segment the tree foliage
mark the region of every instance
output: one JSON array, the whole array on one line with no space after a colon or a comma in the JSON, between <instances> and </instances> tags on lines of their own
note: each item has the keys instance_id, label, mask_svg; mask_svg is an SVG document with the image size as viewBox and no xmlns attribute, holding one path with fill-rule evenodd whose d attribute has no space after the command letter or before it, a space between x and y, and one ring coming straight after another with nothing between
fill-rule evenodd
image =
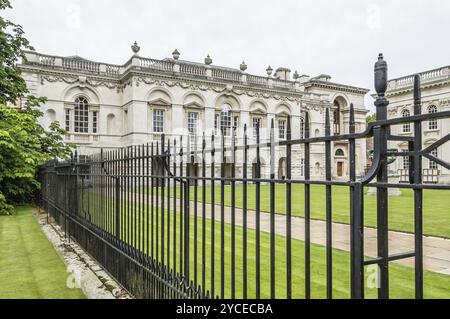
<instances>
[{"instance_id":1,"label":"tree foliage","mask_svg":"<svg viewBox=\"0 0 450 319\"><path fill-rule=\"evenodd\" d=\"M366 116L366 123L368 124L372 122L375 122L376 120L376 114L373 114Z\"/></svg>"},{"instance_id":2,"label":"tree foliage","mask_svg":"<svg viewBox=\"0 0 450 319\"><path fill-rule=\"evenodd\" d=\"M23 51L23 49L34 49L30 45L28 40L24 36L23 28L19 25L7 20L0 16L0 86L1 90L0 95L0 103L5 104L9 102L13 103L24 94L28 91L24 80L21 76L17 64L19 60L25 58ZM4 10L11 7L9 0L0 0L0 10Z\"/></svg>"},{"instance_id":3,"label":"tree foliage","mask_svg":"<svg viewBox=\"0 0 450 319\"><path fill-rule=\"evenodd\" d=\"M39 124L38 120L43 114L39 107L46 102L46 98L37 98L29 94L24 80L17 65L20 60L25 58L23 49L32 49L24 35L22 27L0 17L0 213L12 213L13 204L32 200L35 193L39 186L36 176L36 169L48 160L54 158L67 158L72 148L63 142L65 132L56 121L46 130ZM9 107L8 103L15 104L20 99L27 99L21 109ZM0 0L0 11L11 7L8 0Z\"/></svg>"}]
</instances>

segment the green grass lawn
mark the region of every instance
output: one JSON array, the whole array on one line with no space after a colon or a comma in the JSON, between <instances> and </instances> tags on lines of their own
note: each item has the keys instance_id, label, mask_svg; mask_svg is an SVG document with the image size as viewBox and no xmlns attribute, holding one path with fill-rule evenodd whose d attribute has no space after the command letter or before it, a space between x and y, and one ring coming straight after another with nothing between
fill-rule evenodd
<instances>
[{"instance_id":1,"label":"green grass lawn","mask_svg":"<svg viewBox=\"0 0 450 319\"><path fill-rule=\"evenodd\" d=\"M350 298L350 257L349 252L333 249L333 298ZM311 245L311 297L317 299L326 298L326 248L318 245ZM391 298L414 298L414 272L413 268L391 263L390 268L390 287ZM305 269L304 248L304 241L292 240L292 280L293 298L304 298ZM426 271L424 274L425 298L450 298L450 277ZM276 271L276 298L286 298L286 239L282 236L276 236ZM268 233L261 233L261 243L260 247L261 259L261 298L270 298L270 238ZM255 298L255 267L256 263L255 252L255 231L248 230L248 298ZM242 227L236 227L236 298L242 298L243 286L243 268L242 237L243 231ZM225 245L224 249L225 257L225 297L231 297L231 225L225 224ZM215 277L216 295L220 290L220 253L222 248L220 244L220 222L214 224L216 234L215 247ZM192 275L196 261L198 269L197 274L200 281L201 276L201 241L198 241L198 256L193 256L194 235L193 219L191 219L191 234L190 239L191 255L191 269ZM211 257L210 253L211 245L210 233L212 225L208 220L206 230L206 272L207 276L206 287L210 287L209 275L211 270ZM377 290L366 286L365 293L365 298L376 298ZM198 235L201 239L201 218L198 223ZM368 274L366 266L366 284Z\"/></svg>"},{"instance_id":2,"label":"green grass lawn","mask_svg":"<svg viewBox=\"0 0 450 319\"><path fill-rule=\"evenodd\" d=\"M155 208L153 222L150 221L151 212L148 206L137 202L130 202L122 201L122 239L152 256L161 260L161 249L156 257L156 249L161 247L161 234L162 214L161 209L157 215ZM221 229L220 223L205 219L205 267L206 279L205 286L209 291L211 287L211 248L214 244L215 253L214 257L215 267L214 271L215 294L220 296L221 258L221 251L224 250L225 278L225 298L231 298L231 269L232 251L231 247L232 233L230 224L225 224L225 244L223 248L220 241ZM350 298L350 257L348 252L335 249L333 253L333 297L338 298ZM311 245L311 293L313 298L326 298L326 248L318 245ZM414 298L414 268L391 263L390 270L391 298ZM174 217L176 217L176 270L179 271L180 250L180 215L166 210L164 216L165 265L169 260L169 266L172 270L174 265L173 254L174 247L173 237ZM304 241L292 240L292 286L294 298L304 298L305 275ZM195 266L197 266L197 284L201 284L203 262L202 257L202 218L198 217L197 222L197 238L194 237L194 218L190 218L190 279L195 280ZM442 275L426 271L424 274L425 298L450 298L450 276ZM276 236L276 298L286 298L286 240L284 236ZM270 298L270 239L268 233L261 232L261 298ZM256 258L255 230L248 229L248 238L247 242L248 252L247 260L248 270L248 298L255 298ZM236 246L235 256L236 260L236 298L243 298L243 227L236 226L235 230ZM98 213L98 202L102 198L97 194L91 192L91 196L86 196L84 210ZM99 221L98 226L105 227L102 222L106 220L110 221L108 228L111 232L114 228L114 209L108 209L108 218L101 217L97 214L92 214L93 220ZM377 290L366 287L366 298L376 298ZM215 230L215 242L211 243L211 230L213 226ZM166 246L168 233L170 237L170 247ZM194 246L197 242L197 255L194 255ZM150 246L146 247L148 231ZM128 241L128 235L135 238ZM156 218L158 214L158 226L156 226ZM150 254L152 245L154 253ZM158 229L158 245L156 242ZM170 220L170 228L167 227Z\"/></svg>"},{"instance_id":3,"label":"green grass lawn","mask_svg":"<svg viewBox=\"0 0 450 319\"><path fill-rule=\"evenodd\" d=\"M0 299L49 299L60 298L64 299L85 298L84 295L80 289L69 289L66 285L66 280L69 274L63 262L59 257L51 244L42 232L29 207L18 207L14 216L0 216Z\"/></svg>"},{"instance_id":4,"label":"green grass lawn","mask_svg":"<svg viewBox=\"0 0 450 319\"><path fill-rule=\"evenodd\" d=\"M424 224L424 234L433 236L450 238L450 210L445 198L450 192L445 190L424 190L423 214ZM407 232L414 232L414 198L413 191L408 189L401 189L402 196L394 197L389 197L389 229ZM350 219L349 214L349 188L341 186L332 186L332 207L333 221L348 224ZM311 218L325 220L325 187L320 185L311 185ZM294 184L292 188L292 216L304 216L304 185ZM364 216L365 226L376 227L376 196L366 196L364 198L365 211ZM281 184L275 187L275 211L279 214L286 214L286 186ZM269 185L261 185L261 211L270 212L270 194ZM256 201L255 184L248 184L248 209L254 210ZM236 207L241 208L243 202L242 185L236 185ZM231 186L227 185L225 189L225 206L231 206ZM216 185L215 190L215 203L220 205L220 186ZM210 196L212 187L206 187L206 202L211 203ZM201 201L201 186L198 190L198 200ZM193 189L190 196L193 201Z\"/></svg>"}]
</instances>

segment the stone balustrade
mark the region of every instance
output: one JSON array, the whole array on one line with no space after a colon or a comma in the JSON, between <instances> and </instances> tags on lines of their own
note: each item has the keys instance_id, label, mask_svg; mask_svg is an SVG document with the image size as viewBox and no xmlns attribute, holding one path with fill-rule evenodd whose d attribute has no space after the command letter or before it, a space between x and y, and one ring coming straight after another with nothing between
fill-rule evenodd
<instances>
[{"instance_id":1,"label":"stone balustrade","mask_svg":"<svg viewBox=\"0 0 450 319\"><path fill-rule=\"evenodd\" d=\"M300 83L298 80L294 81L277 79L277 78L252 75L236 69L227 68L171 59L160 60L140 57L135 55L123 65L115 65L91 61L77 57L61 57L42 54L32 51L26 51L26 61L23 62L24 65L40 65L46 68L51 68L113 77L117 78L130 69L136 69L158 73L168 73L174 76L178 76L216 80L222 82L240 83L247 85L286 90L300 91Z\"/></svg>"},{"instance_id":2,"label":"stone balustrade","mask_svg":"<svg viewBox=\"0 0 450 319\"><path fill-rule=\"evenodd\" d=\"M440 68L427 71L420 73L422 84L431 82L435 81L439 81L450 77L450 67L444 67ZM388 83L389 90L393 90L412 87L414 83L414 75L409 75L411 76L407 76L391 80Z\"/></svg>"}]
</instances>

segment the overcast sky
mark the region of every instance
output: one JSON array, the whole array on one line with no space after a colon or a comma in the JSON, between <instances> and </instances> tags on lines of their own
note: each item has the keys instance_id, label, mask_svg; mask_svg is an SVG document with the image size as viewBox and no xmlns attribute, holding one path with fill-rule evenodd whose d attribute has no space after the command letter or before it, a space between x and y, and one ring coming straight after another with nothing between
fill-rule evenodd
<instances>
[{"instance_id":1,"label":"overcast sky","mask_svg":"<svg viewBox=\"0 0 450 319\"><path fill-rule=\"evenodd\" d=\"M315 76L323 73L331 75L333 81L373 89L373 65L379 52L383 52L389 64L391 78L405 75L450 64L450 0L388 0L384 1L348 0L294 0L260 1L228 0L224 1L198 0L11 0L14 9L7 11L6 16L24 27L27 37L38 52L64 56L79 55L88 59L118 64L123 64L132 54L130 46L136 39L141 47L140 56L159 58L169 57L175 48L181 52L181 59L202 62L209 52L216 65L238 67L244 59L248 66L248 72L264 76L268 64L275 68L285 66L304 74ZM371 98L366 98L366 106L372 108Z\"/></svg>"}]
</instances>

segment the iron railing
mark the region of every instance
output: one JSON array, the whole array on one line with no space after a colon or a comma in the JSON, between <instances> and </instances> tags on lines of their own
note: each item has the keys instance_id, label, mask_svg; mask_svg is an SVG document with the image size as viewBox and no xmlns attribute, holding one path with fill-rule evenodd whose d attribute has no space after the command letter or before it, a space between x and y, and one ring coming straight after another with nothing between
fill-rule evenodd
<instances>
[{"instance_id":1,"label":"iron railing","mask_svg":"<svg viewBox=\"0 0 450 319\"><path fill-rule=\"evenodd\" d=\"M273 120L269 142L260 142L259 128L255 144L250 145L245 128L242 145L236 145L236 129L232 134L230 147L226 146L224 136L207 138L203 137L201 150L187 142L162 138L160 142L129 147L84 157L74 156L68 161L51 161L41 170L44 208L64 229L69 240L75 240L133 295L139 298L312 298L317 282L311 282L314 274L313 250L318 249L311 241L312 202L311 187L316 184L325 187L325 282L323 289L327 298L335 297L335 282L346 278L336 278L333 244L333 187L349 187L350 252L349 259L349 298L365 298L364 269L367 265L379 265L378 298L389 298L389 263L395 260L415 257L415 297L423 298L423 189L450 190L450 185L422 183L422 156L450 170L450 164L431 155L431 151L450 140L450 134L426 148L422 148L422 121L450 118L450 111L421 115L420 78L415 76L414 116L387 120L388 102L384 95L387 87L387 66L381 55L375 67L376 105L377 121L369 124L365 132L355 133L355 107L350 106L349 134L335 135L331 133L330 110L326 108L325 137L310 137L309 119L305 118L305 136L301 139L292 139L290 118L287 123L287 139L276 143ZM388 219L388 191L390 187L409 188L414 190L414 250L395 255L389 254ZM377 257L369 259L364 254L364 186L376 187L377 191ZM349 141L349 181L333 180L331 146L336 141ZM356 140L374 137L374 151L372 165L361 179L357 177L356 160ZM409 183L388 183L388 157L410 157ZM325 144L325 180L311 180L311 148L312 144ZM296 185L302 185L304 221L303 229L293 228L293 202L300 198ZM390 135L390 126L413 122L414 137ZM275 154L285 152L285 176L277 180ZM387 148L388 140L409 142L409 152L398 152ZM294 177L293 168L300 152L305 172ZM269 176L263 176L262 152L269 154ZM305 239L301 243L293 237L301 231ZM221 139L221 147L216 147L215 138ZM255 161L249 161L250 154L257 156ZM283 217L277 214L281 210L276 206L282 206ZM263 208L263 200L270 205Z\"/></svg>"}]
</instances>

